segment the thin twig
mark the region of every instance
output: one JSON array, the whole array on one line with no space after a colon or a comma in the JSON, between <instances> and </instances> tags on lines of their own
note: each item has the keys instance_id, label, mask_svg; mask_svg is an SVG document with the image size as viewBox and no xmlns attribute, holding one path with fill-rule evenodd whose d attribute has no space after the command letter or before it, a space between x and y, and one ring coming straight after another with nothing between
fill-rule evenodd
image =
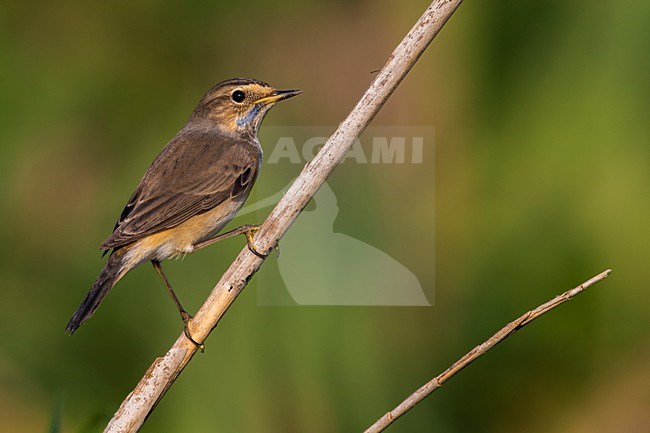
<instances>
[{"instance_id":1,"label":"thin twig","mask_svg":"<svg viewBox=\"0 0 650 433\"><path fill-rule=\"evenodd\" d=\"M255 237L256 249L260 251L271 251L322 184L346 154L356 139L366 127L462 1L458 0L434 0L396 49L356 106L312 161L306 165L300 175L271 213ZM104 432L133 432L137 431L173 382L196 352L197 348L182 334L168 352L162 358L157 358L131 394L126 398L106 428ZM245 248L224 274L190 324L190 333L198 341L204 341L237 296L264 261Z\"/></svg>"},{"instance_id":2,"label":"thin twig","mask_svg":"<svg viewBox=\"0 0 650 433\"><path fill-rule=\"evenodd\" d=\"M364 432L367 433L377 433L382 431L398 418L417 404L457 373L484 354L504 339L545 313L576 296L590 286L606 278L612 270L608 269L585 282L575 288L565 292L533 310L527 312L517 319L511 322L496 333L492 337L469 352L445 371L422 386L391 411L384 415Z\"/></svg>"}]
</instances>

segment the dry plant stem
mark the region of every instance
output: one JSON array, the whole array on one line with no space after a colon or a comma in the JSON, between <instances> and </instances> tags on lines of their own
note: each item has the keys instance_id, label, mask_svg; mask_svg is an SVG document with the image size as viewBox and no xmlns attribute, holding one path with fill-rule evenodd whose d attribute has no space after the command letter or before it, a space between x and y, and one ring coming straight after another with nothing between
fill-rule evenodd
<instances>
[{"instance_id":1,"label":"dry plant stem","mask_svg":"<svg viewBox=\"0 0 650 433\"><path fill-rule=\"evenodd\" d=\"M579 286L564 293L528 312L508 324L486 341L473 349L440 375L434 378L418 389L394 409L383 416L365 431L365 433L374 433L381 432L399 417L412 408L457 373L484 354L497 344L538 317L572 298L590 286L606 278L612 270L608 269L585 282Z\"/></svg>"},{"instance_id":2,"label":"dry plant stem","mask_svg":"<svg viewBox=\"0 0 650 433\"><path fill-rule=\"evenodd\" d=\"M356 106L312 161L305 166L302 172L271 213L255 236L256 251L271 251L335 167L344 157L354 142L369 123L459 5L462 0L436 0L427 9L415 25L397 47ZM171 349L162 358L157 358L133 391L126 398L104 431L109 432L136 432L178 375L196 352L197 348L182 333ZM234 300L264 261L245 247L217 284L190 324L190 333L198 341L204 341Z\"/></svg>"}]
</instances>

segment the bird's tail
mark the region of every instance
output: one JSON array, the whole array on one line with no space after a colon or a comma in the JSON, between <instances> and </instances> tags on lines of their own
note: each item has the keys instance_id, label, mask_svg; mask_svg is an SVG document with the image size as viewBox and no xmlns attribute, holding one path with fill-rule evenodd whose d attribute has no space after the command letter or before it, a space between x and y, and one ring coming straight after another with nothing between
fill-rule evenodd
<instances>
[{"instance_id":1,"label":"bird's tail","mask_svg":"<svg viewBox=\"0 0 650 433\"><path fill-rule=\"evenodd\" d=\"M95 282L83 301L80 306L73 315L66 327L66 332L72 334L87 320L90 318L108 292L129 269L124 264L125 251L124 247L113 252L110 256L106 264Z\"/></svg>"}]
</instances>

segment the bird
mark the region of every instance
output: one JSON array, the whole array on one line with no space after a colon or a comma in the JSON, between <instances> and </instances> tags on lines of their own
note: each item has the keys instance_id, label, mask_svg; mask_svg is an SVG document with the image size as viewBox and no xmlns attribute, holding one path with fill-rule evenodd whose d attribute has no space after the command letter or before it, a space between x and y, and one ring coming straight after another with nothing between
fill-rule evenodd
<instances>
[{"instance_id":1,"label":"bird","mask_svg":"<svg viewBox=\"0 0 650 433\"><path fill-rule=\"evenodd\" d=\"M277 90L265 82L250 78L234 78L221 82L213 87L203 96L183 127L162 150L147 170L120 215L111 234L100 246L100 250L109 255L105 265L84 299L67 324L66 333L72 334L91 317L111 288L127 273L142 263L151 262L162 280L178 309L184 324L184 333L194 344L203 347L190 336L188 325L192 317L182 306L162 269L161 260L180 257L231 236L245 234L249 248L258 255L262 254L254 248L253 237L259 226L248 224L222 234L218 234L236 214L247 198L258 176L262 161L262 148L257 136L261 123L269 109L278 102L299 95L301 90Z\"/></svg>"}]
</instances>

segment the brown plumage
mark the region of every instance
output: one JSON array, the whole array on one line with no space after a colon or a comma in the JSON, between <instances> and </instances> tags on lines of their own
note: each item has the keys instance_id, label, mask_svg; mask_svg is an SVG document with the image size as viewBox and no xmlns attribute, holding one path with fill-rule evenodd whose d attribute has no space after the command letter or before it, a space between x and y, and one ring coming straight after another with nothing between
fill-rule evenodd
<instances>
[{"instance_id":1,"label":"brown plumage","mask_svg":"<svg viewBox=\"0 0 650 433\"><path fill-rule=\"evenodd\" d=\"M231 220L247 198L258 175L262 159L262 150L257 137L258 129L266 113L276 102L297 95L299 91L278 91L262 81L244 78L236 78L219 83L203 97L185 125L156 158L146 172L121 214L111 235L101 244L100 249L112 252L102 272L67 326L67 332L72 333L92 315L110 289L130 270L146 261L152 261L156 267L164 259L192 252L197 244L213 237ZM189 318L168 285L186 324Z\"/></svg>"},{"instance_id":2,"label":"brown plumage","mask_svg":"<svg viewBox=\"0 0 650 433\"><path fill-rule=\"evenodd\" d=\"M226 135L217 129L192 129L184 128L165 148L145 174L123 211L116 224L114 232L101 244L100 249L107 250L122 247L147 236L176 226L194 216L208 211L225 202L248 194L257 176L262 156L262 152L256 142Z\"/></svg>"}]
</instances>

